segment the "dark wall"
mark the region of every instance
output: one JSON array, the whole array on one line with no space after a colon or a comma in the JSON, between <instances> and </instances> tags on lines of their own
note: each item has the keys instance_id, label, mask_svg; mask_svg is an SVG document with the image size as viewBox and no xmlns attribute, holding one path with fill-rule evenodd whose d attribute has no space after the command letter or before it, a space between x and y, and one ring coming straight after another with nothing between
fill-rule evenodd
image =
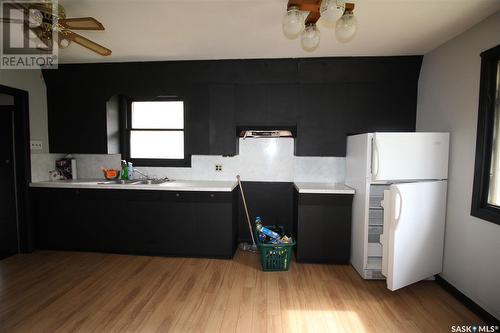
<instances>
[{"instance_id":1,"label":"dark wall","mask_svg":"<svg viewBox=\"0 0 500 333\"><path fill-rule=\"evenodd\" d=\"M114 95L143 96L177 95L185 99L187 119L188 152L194 154L236 154L235 126L241 125L297 124L296 155L307 156L345 156L345 134L375 131L414 131L415 125L417 86L422 57L418 56L400 57L358 57L246 60L188 61L59 65L59 70L44 70L43 74L47 85L50 151L55 152L106 153L106 101Z\"/></svg>"}]
</instances>

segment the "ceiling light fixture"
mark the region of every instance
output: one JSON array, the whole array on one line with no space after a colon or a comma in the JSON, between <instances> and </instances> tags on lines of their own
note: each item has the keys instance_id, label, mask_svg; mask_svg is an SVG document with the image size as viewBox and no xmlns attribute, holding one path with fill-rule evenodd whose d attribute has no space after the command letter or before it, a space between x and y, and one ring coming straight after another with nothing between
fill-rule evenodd
<instances>
[{"instance_id":1,"label":"ceiling light fixture","mask_svg":"<svg viewBox=\"0 0 500 333\"><path fill-rule=\"evenodd\" d=\"M336 24L336 28L335 32L338 39L342 42L347 42L351 40L355 36L357 29L357 20L352 11L348 11L346 10L342 17L338 20Z\"/></svg>"},{"instance_id":2,"label":"ceiling light fixture","mask_svg":"<svg viewBox=\"0 0 500 333\"><path fill-rule=\"evenodd\" d=\"M289 38L296 38L304 29L304 20L303 16L298 7L294 6L290 6L287 11L283 19L282 25L284 34Z\"/></svg>"},{"instance_id":3,"label":"ceiling light fixture","mask_svg":"<svg viewBox=\"0 0 500 333\"><path fill-rule=\"evenodd\" d=\"M286 13L282 23L283 32L287 38L294 39L300 35L302 48L309 52L313 51L319 46L320 38L320 33L315 23L321 18L329 23L336 23L335 28L335 34L338 40L342 42L348 42L355 36L357 29L357 20L353 13L354 7L354 3L346 3L345 0L289 0Z\"/></svg>"},{"instance_id":4,"label":"ceiling light fixture","mask_svg":"<svg viewBox=\"0 0 500 333\"><path fill-rule=\"evenodd\" d=\"M345 11L345 0L322 0L320 8L320 12L321 18L330 23L334 23L340 18L341 18Z\"/></svg>"},{"instance_id":5,"label":"ceiling light fixture","mask_svg":"<svg viewBox=\"0 0 500 333\"><path fill-rule=\"evenodd\" d=\"M315 50L319 45L320 41L320 34L318 29L317 28L315 23L308 23L301 35L301 44L304 49L305 50L310 52Z\"/></svg>"}]
</instances>

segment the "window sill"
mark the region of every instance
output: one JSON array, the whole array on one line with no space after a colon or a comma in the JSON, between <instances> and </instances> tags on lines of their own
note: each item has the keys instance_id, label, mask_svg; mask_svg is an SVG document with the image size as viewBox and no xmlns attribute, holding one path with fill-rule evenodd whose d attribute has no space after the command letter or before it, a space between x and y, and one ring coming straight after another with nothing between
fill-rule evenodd
<instances>
[{"instance_id":1,"label":"window sill","mask_svg":"<svg viewBox=\"0 0 500 333\"><path fill-rule=\"evenodd\" d=\"M186 168L191 167L191 156L187 156L186 158L178 160L176 159L137 159L129 158L126 160L132 162L134 166L143 167L184 167Z\"/></svg>"},{"instance_id":2,"label":"window sill","mask_svg":"<svg viewBox=\"0 0 500 333\"><path fill-rule=\"evenodd\" d=\"M471 212L471 216L499 225L500 225L500 208L496 208L492 206L488 206L486 207L472 207Z\"/></svg>"}]
</instances>

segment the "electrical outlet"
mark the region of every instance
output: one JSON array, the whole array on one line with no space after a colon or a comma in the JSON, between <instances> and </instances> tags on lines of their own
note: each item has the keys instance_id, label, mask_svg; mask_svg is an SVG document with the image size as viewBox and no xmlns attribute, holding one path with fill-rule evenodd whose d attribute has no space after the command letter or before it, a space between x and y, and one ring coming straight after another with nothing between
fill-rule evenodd
<instances>
[{"instance_id":1,"label":"electrical outlet","mask_svg":"<svg viewBox=\"0 0 500 333\"><path fill-rule=\"evenodd\" d=\"M222 164L216 164L215 167L215 171L217 172L221 172L223 171L223 167Z\"/></svg>"},{"instance_id":2,"label":"electrical outlet","mask_svg":"<svg viewBox=\"0 0 500 333\"><path fill-rule=\"evenodd\" d=\"M31 149L32 150L42 150L43 148L42 141L30 141Z\"/></svg>"}]
</instances>

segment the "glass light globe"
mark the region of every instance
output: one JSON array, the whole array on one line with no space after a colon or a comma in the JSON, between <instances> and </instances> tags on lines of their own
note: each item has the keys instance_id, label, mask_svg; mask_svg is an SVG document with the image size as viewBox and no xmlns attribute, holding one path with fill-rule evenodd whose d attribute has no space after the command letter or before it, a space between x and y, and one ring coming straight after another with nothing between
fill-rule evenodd
<instances>
[{"instance_id":1,"label":"glass light globe","mask_svg":"<svg viewBox=\"0 0 500 333\"><path fill-rule=\"evenodd\" d=\"M284 35L289 38L297 38L304 28L304 19L300 11L295 7L291 7L287 12L283 18L282 26Z\"/></svg>"},{"instance_id":2,"label":"glass light globe","mask_svg":"<svg viewBox=\"0 0 500 333\"><path fill-rule=\"evenodd\" d=\"M340 41L345 42L351 40L355 35L357 31L357 20L352 12L346 12L337 22L335 32L337 37Z\"/></svg>"},{"instance_id":3,"label":"glass light globe","mask_svg":"<svg viewBox=\"0 0 500 333\"><path fill-rule=\"evenodd\" d=\"M29 9L28 23L30 28L35 28L41 26L41 25L43 22L43 17L42 13L38 10L34 9Z\"/></svg>"},{"instance_id":4,"label":"glass light globe","mask_svg":"<svg viewBox=\"0 0 500 333\"><path fill-rule=\"evenodd\" d=\"M301 42L303 49L309 52L314 51L318 46L320 42L320 33L315 24L311 24L311 25L306 26L305 30L302 33L301 38Z\"/></svg>"},{"instance_id":5,"label":"glass light globe","mask_svg":"<svg viewBox=\"0 0 500 333\"><path fill-rule=\"evenodd\" d=\"M323 0L320 7L320 14L322 19L329 23L333 23L343 16L345 9L345 0Z\"/></svg>"},{"instance_id":6,"label":"glass light globe","mask_svg":"<svg viewBox=\"0 0 500 333\"><path fill-rule=\"evenodd\" d=\"M71 43L71 40L70 40L66 38L59 38L58 43L59 47L63 49L67 48Z\"/></svg>"}]
</instances>

